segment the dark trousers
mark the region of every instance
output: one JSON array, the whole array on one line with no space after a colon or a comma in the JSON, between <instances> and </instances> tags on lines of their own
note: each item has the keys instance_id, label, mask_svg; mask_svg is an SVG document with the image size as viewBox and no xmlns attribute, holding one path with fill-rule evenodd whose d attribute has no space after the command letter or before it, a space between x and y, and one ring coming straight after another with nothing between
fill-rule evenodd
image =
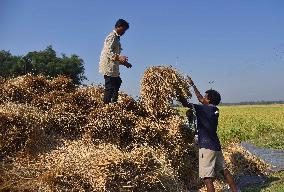
<instances>
[{"instance_id":1,"label":"dark trousers","mask_svg":"<svg viewBox=\"0 0 284 192\"><path fill-rule=\"evenodd\" d=\"M118 92L121 85L122 81L120 77L113 77L105 75L104 74L105 84L104 101L105 104L116 102L118 98Z\"/></svg>"}]
</instances>

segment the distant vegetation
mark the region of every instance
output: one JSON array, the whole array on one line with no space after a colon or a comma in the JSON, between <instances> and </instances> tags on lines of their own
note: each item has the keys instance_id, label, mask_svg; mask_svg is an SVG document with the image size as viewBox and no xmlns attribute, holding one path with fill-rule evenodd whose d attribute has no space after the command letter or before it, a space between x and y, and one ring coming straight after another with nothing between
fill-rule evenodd
<instances>
[{"instance_id":1,"label":"distant vegetation","mask_svg":"<svg viewBox=\"0 0 284 192\"><path fill-rule=\"evenodd\" d=\"M244 102L230 103L222 103L219 105L224 105L228 106L233 105L262 105L277 104L284 104L284 101L280 101L282 100L278 101L248 101Z\"/></svg>"},{"instance_id":2,"label":"distant vegetation","mask_svg":"<svg viewBox=\"0 0 284 192\"><path fill-rule=\"evenodd\" d=\"M278 101L247 101L243 102L229 103L220 103L220 106L230 106L245 105L265 105L280 104L284 104L284 101L280 101L282 100ZM181 103L180 102L176 102L171 105L174 107L182 107Z\"/></svg>"},{"instance_id":3,"label":"distant vegetation","mask_svg":"<svg viewBox=\"0 0 284 192\"><path fill-rule=\"evenodd\" d=\"M29 73L33 75L43 75L48 78L52 78L61 75L63 75L71 78L75 84L81 84L86 78L84 75L84 63L82 59L77 55L73 54L68 58L64 53L61 57L57 57L56 53L53 49L52 46L48 46L45 50L29 52L25 55L21 56L17 56L13 55L8 51L4 50L0 50L0 76L3 78L7 78L14 77L27 74Z\"/></svg>"}]
</instances>

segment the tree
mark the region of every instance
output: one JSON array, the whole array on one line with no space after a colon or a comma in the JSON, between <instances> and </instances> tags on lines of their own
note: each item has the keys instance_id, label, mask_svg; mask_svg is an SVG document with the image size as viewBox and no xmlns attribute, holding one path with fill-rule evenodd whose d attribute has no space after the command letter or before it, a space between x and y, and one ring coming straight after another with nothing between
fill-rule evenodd
<instances>
[{"instance_id":1,"label":"tree","mask_svg":"<svg viewBox=\"0 0 284 192\"><path fill-rule=\"evenodd\" d=\"M19 63L20 57L18 56L12 56L12 54L8 51L3 50L1 51L0 52L0 76L5 78L10 77L14 75L18 76L19 74L15 69Z\"/></svg>"},{"instance_id":2,"label":"tree","mask_svg":"<svg viewBox=\"0 0 284 192\"><path fill-rule=\"evenodd\" d=\"M84 61L77 55L73 54L69 57L62 53L62 57L57 57L55 52L52 47L53 46L49 46L44 50L40 51L36 51L30 52L23 56L13 56L10 52L6 51L0 51L0 76L5 77L5 78L10 77L22 75L29 73L34 75L38 75L40 74L45 76L49 78L55 77L59 75L63 75L67 76L71 78L75 84L81 84L86 78L84 75Z\"/></svg>"}]
</instances>

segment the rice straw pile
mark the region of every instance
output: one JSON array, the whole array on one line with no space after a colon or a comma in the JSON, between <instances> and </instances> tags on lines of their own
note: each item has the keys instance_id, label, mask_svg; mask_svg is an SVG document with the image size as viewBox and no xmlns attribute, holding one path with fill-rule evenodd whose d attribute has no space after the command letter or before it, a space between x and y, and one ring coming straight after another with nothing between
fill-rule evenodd
<instances>
[{"instance_id":1,"label":"rice straw pile","mask_svg":"<svg viewBox=\"0 0 284 192\"><path fill-rule=\"evenodd\" d=\"M177 110L170 106L179 93L188 99L192 96L189 91L189 86L181 74L171 67L150 67L145 73L141 82L141 97L138 101L124 93L120 93L116 104L103 105L103 88L99 86L76 87L67 77L59 77L52 80L48 80L41 76L36 76L27 75L4 81L0 86L0 159L1 163L0 172L0 191L181 191L196 190L202 187L202 183L198 178L198 150L193 141L193 134L184 117L179 114ZM236 173L246 170L248 172L261 172L260 163L246 153L242 161L235 161L238 156L230 150L225 155L230 159L228 167ZM245 162L248 167L239 167Z\"/></svg>"},{"instance_id":2,"label":"rice straw pile","mask_svg":"<svg viewBox=\"0 0 284 192\"><path fill-rule=\"evenodd\" d=\"M172 68L170 67L158 66L160 67L152 67L147 69L144 73L141 83L141 94L143 105L149 113L155 116L159 115L160 116L167 115L172 110L170 105L175 98L176 100L178 94L182 96L187 99L191 98L191 94L189 90L189 85L183 77Z\"/></svg>"}]
</instances>

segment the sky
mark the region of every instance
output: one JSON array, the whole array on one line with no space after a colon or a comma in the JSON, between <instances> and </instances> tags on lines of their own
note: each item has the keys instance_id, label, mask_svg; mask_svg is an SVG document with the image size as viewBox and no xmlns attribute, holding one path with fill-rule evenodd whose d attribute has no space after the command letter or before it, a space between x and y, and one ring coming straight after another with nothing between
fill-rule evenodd
<instances>
[{"instance_id":1,"label":"sky","mask_svg":"<svg viewBox=\"0 0 284 192\"><path fill-rule=\"evenodd\" d=\"M63 52L68 55L75 54L81 57L85 64L85 74L88 79L85 84L100 84L104 83L103 77L98 71L99 58L105 37L111 32L117 19L122 18L130 22L130 28L121 39L123 50L122 54L129 57L129 61L134 66L130 69L121 67L121 77L123 81L121 90L135 97L140 95L140 80L146 68L158 65L172 65L185 75L190 75L202 93L211 88L218 90L222 96L222 102L232 102L270 100L284 100L284 0L240 0L236 1L226 0L147 0L140 1L128 0L116 1L90 0L0 0L0 50L8 50L14 55L23 55L31 51L37 51L45 49L48 45L52 45L59 57Z\"/></svg>"}]
</instances>

